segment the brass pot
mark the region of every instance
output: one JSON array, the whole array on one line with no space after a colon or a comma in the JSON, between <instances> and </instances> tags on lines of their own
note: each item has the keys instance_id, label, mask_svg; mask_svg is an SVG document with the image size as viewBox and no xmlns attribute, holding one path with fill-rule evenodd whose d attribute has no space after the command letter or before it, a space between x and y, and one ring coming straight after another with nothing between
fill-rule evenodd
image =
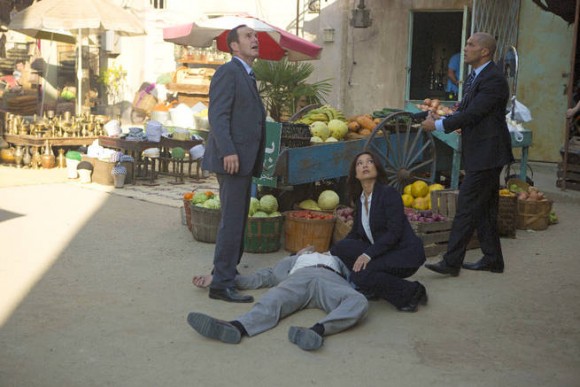
<instances>
[{"instance_id":1,"label":"brass pot","mask_svg":"<svg viewBox=\"0 0 580 387\"><path fill-rule=\"evenodd\" d=\"M14 163L15 161L15 150L14 146L9 148L4 148L0 150L0 157L3 163Z\"/></svg>"}]
</instances>

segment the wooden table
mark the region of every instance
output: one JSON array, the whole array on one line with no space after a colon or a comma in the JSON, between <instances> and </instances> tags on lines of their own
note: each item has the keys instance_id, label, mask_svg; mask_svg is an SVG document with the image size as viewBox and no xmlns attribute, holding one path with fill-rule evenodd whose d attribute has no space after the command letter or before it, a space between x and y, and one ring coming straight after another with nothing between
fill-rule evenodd
<instances>
[{"instance_id":1,"label":"wooden table","mask_svg":"<svg viewBox=\"0 0 580 387\"><path fill-rule=\"evenodd\" d=\"M4 139L9 143L14 145L38 147L44 146L47 140L51 146L86 146L91 144L95 140L100 138L96 136L78 137L38 137L30 135L24 135L4 134Z\"/></svg>"},{"instance_id":2,"label":"wooden table","mask_svg":"<svg viewBox=\"0 0 580 387\"><path fill-rule=\"evenodd\" d=\"M169 150L175 147L181 147L188 153L189 149L196 145L203 144L203 140L178 140L162 137L160 142L140 141L132 141L120 138L101 136L99 139L99 144L104 147L118 149L124 153L129 154L134 158L136 166L140 176L144 175L149 177L151 181L155 178L155 171L156 161L158 161L157 173L165 174L176 177L176 183L182 182L184 176L183 163L189 163L189 176L191 176L191 168L192 160L175 160L171 158ZM142 152L149 148L157 148L161 151L158 160L153 160L156 158L142 158ZM169 164L173 165L172 171L169 170ZM195 176L199 179L199 170Z\"/></svg>"}]
</instances>

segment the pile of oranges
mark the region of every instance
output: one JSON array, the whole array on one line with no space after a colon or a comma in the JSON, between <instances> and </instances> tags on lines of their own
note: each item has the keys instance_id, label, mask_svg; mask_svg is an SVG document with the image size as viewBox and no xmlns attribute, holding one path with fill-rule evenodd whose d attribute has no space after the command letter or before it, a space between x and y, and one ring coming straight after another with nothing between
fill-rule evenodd
<instances>
[{"instance_id":1,"label":"pile of oranges","mask_svg":"<svg viewBox=\"0 0 580 387\"><path fill-rule=\"evenodd\" d=\"M404 206L408 208L413 208L419 210L428 210L432 208L431 201L431 197L430 193L433 191L442 190L446 187L437 183L429 185L424 180L418 180L404 187L402 198Z\"/></svg>"}]
</instances>

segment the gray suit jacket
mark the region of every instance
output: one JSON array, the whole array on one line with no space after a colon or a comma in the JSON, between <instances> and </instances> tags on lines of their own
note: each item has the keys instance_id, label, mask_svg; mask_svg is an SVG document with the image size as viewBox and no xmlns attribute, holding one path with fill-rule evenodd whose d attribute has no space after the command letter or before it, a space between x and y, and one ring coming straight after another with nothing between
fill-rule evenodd
<instances>
[{"instance_id":1,"label":"gray suit jacket","mask_svg":"<svg viewBox=\"0 0 580 387\"><path fill-rule=\"evenodd\" d=\"M233 58L231 61L219 67L211 80L209 95L209 116L210 130L202 163L202 168L211 172L222 174L226 173L223 167L223 157L230 155L237 154L240 161L240 169L237 175L244 176L252 175L259 177L262 171L263 153L265 138L265 123L266 113L254 82L238 59Z\"/></svg>"},{"instance_id":2,"label":"gray suit jacket","mask_svg":"<svg viewBox=\"0 0 580 387\"><path fill-rule=\"evenodd\" d=\"M274 267L263 268L250 275L237 275L235 279L235 287L239 289L255 289L272 287L276 286L283 281L288 278L289 274L295 263L298 257L296 254L291 256L288 256L279 261ZM349 269L344 264L341 260L335 257L336 260L340 268L340 273L347 277L350 273ZM304 269L298 269L292 276L296 275Z\"/></svg>"}]
</instances>

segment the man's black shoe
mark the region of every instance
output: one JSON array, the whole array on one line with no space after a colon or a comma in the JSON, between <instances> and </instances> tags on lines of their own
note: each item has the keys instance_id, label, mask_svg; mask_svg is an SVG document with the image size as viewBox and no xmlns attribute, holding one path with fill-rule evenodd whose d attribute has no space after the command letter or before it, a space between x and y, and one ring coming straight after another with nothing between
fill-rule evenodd
<instances>
[{"instance_id":1,"label":"man's black shoe","mask_svg":"<svg viewBox=\"0 0 580 387\"><path fill-rule=\"evenodd\" d=\"M467 270L484 271L489 271L495 273L503 273L504 269L504 265L500 264L490 263L485 260L485 258L483 258L478 261L473 263L463 263L462 267Z\"/></svg>"},{"instance_id":2,"label":"man's black shoe","mask_svg":"<svg viewBox=\"0 0 580 387\"><path fill-rule=\"evenodd\" d=\"M444 259L443 259L438 262L433 264L427 263L424 266L429 269L435 272L442 274L448 274L452 276L458 276L459 274L460 268L458 267L449 266L445 261Z\"/></svg>"},{"instance_id":3,"label":"man's black shoe","mask_svg":"<svg viewBox=\"0 0 580 387\"><path fill-rule=\"evenodd\" d=\"M230 344L236 344L240 342L241 338L241 332L233 325L225 321L223 321L201 313L193 313L193 312L188 315L187 320L190 326L200 334L206 337Z\"/></svg>"},{"instance_id":4,"label":"man's black shoe","mask_svg":"<svg viewBox=\"0 0 580 387\"><path fill-rule=\"evenodd\" d=\"M254 301L253 297L249 295L245 295L238 293L236 289L232 287L232 288L219 289L211 288L209 290L209 298L223 300L228 302L241 303L250 303Z\"/></svg>"}]
</instances>

